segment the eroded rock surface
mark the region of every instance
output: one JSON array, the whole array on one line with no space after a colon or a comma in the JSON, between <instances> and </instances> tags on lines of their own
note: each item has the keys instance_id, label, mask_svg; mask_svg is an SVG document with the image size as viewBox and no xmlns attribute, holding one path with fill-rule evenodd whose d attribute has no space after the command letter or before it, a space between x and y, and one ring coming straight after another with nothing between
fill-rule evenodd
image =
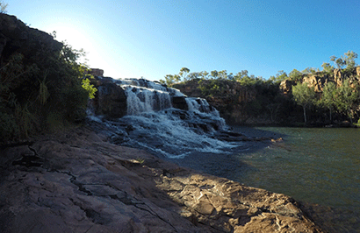
<instances>
[{"instance_id":1,"label":"eroded rock surface","mask_svg":"<svg viewBox=\"0 0 360 233\"><path fill-rule=\"evenodd\" d=\"M96 134L87 128L36 139L32 143L3 148L0 160L1 170L0 195L0 232L204 232L322 232L303 213L297 206L296 202L285 195L273 193L260 189L243 186L236 182L192 171L161 160L143 151L119 146L105 142L106 137Z\"/></svg>"}]
</instances>

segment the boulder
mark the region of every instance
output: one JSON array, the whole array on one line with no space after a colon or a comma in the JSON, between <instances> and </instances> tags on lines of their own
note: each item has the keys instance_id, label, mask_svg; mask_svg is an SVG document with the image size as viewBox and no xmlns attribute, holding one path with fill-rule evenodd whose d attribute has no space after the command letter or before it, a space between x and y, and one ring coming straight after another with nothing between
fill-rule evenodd
<instances>
[{"instance_id":1,"label":"boulder","mask_svg":"<svg viewBox=\"0 0 360 233\"><path fill-rule=\"evenodd\" d=\"M96 80L92 82L95 86L98 89L92 102L93 107L96 115L104 115L109 118L119 118L127 114L127 98L124 89L120 86L115 83L111 82L106 78L96 78Z\"/></svg>"},{"instance_id":2,"label":"boulder","mask_svg":"<svg viewBox=\"0 0 360 233\"><path fill-rule=\"evenodd\" d=\"M359 77L360 77L360 66L357 66L356 69L356 76Z\"/></svg>"},{"instance_id":3,"label":"boulder","mask_svg":"<svg viewBox=\"0 0 360 233\"><path fill-rule=\"evenodd\" d=\"M291 93L292 87L294 84L295 86L295 82L289 79L284 79L286 80L281 81L280 85L280 89L284 94Z\"/></svg>"},{"instance_id":4,"label":"boulder","mask_svg":"<svg viewBox=\"0 0 360 233\"><path fill-rule=\"evenodd\" d=\"M334 69L334 80L337 85L337 86L341 86L343 81L343 75L340 69Z\"/></svg>"}]
</instances>

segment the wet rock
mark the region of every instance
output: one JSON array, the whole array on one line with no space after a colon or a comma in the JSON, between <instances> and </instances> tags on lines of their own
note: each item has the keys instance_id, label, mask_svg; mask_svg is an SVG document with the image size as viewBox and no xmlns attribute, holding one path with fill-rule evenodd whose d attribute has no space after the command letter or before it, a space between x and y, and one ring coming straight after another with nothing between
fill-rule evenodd
<instances>
[{"instance_id":1,"label":"wet rock","mask_svg":"<svg viewBox=\"0 0 360 233\"><path fill-rule=\"evenodd\" d=\"M95 86L98 90L96 93L95 98L92 102L92 104L95 109L95 113L98 115L104 115L109 118L119 118L127 114L127 104L125 91L121 87L116 84L112 82L108 82L106 78L102 79L98 79L99 82Z\"/></svg>"},{"instance_id":2,"label":"wet rock","mask_svg":"<svg viewBox=\"0 0 360 233\"><path fill-rule=\"evenodd\" d=\"M177 97L172 97L172 104L174 108L176 108L184 110L188 110L188 106L186 100L185 101L186 97L184 96L181 96Z\"/></svg>"}]
</instances>

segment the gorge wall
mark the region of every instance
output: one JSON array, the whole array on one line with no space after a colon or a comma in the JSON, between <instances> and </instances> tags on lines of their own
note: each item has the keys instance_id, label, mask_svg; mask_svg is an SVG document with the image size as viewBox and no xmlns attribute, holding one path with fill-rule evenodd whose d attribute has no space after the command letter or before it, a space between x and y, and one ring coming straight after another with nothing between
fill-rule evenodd
<instances>
[{"instance_id":1,"label":"gorge wall","mask_svg":"<svg viewBox=\"0 0 360 233\"><path fill-rule=\"evenodd\" d=\"M279 83L268 80L259 80L253 79L246 80L216 79L192 79L185 82L173 84L172 86L189 96L199 96L206 99L209 103L217 108L222 116L229 124L261 125L289 125L303 122L303 115L302 108L296 103L292 97L291 92L293 86L299 83L307 83L309 87L313 87L317 95L317 100L319 103L324 86L328 83L332 82L337 87L341 87L345 79L349 81L350 87L354 88L360 84L360 66L349 69L334 69L329 73L324 71L311 74L300 74L300 76L288 78ZM324 115L326 115L326 109L319 104L308 112L311 114L312 124L316 125L329 124ZM340 112L336 115L338 123L346 120L346 114Z\"/></svg>"},{"instance_id":2,"label":"gorge wall","mask_svg":"<svg viewBox=\"0 0 360 233\"><path fill-rule=\"evenodd\" d=\"M332 82L336 84L336 86L342 86L344 79L348 79L351 86L353 86L356 84L360 84L360 66L356 66L352 71L345 71L341 69L334 69L332 73L318 72L315 74L304 75L298 82L304 82L309 84L309 86L314 87L315 92L322 93L325 83ZM280 84L280 90L285 94L291 93L291 89L293 85L296 85L296 81L289 79L285 79Z\"/></svg>"},{"instance_id":3,"label":"gorge wall","mask_svg":"<svg viewBox=\"0 0 360 233\"><path fill-rule=\"evenodd\" d=\"M260 97L263 93L267 93L271 98L275 98L278 94L274 88L270 86L264 88L255 86L245 86L235 81L220 79L222 80L191 80L184 83L174 84L173 87L178 88L180 91L189 96L199 96L206 99L210 105L214 106L219 111L221 116L230 124L270 124L276 121L281 121L281 119L275 119L274 114L272 114L271 107L269 107L270 110L263 111L261 105L270 105L271 103L264 98Z\"/></svg>"}]
</instances>

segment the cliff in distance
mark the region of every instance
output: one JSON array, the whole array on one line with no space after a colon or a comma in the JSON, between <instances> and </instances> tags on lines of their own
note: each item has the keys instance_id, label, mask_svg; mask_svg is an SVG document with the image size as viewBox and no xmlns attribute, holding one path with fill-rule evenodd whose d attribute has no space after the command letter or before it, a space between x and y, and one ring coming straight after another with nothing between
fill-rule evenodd
<instances>
[{"instance_id":1,"label":"cliff in distance","mask_svg":"<svg viewBox=\"0 0 360 233\"><path fill-rule=\"evenodd\" d=\"M292 94L292 88L303 83L314 92L314 97L308 101L307 108L308 114L311 121L310 124L322 126L334 122L329 120L328 108L333 109L334 121L339 123L346 120L350 117L356 121L359 117L359 103L358 99L360 82L360 66L342 69L333 69L326 71L315 71L303 73L298 71L290 73L289 78L284 72L280 80L272 79L266 80L248 76L240 78L235 78L231 76L224 78L213 77L201 78L191 78L183 82L172 84L172 86L189 96L200 96L205 99L219 110L222 117L226 119L228 123L234 124L257 125L289 125L289 123L300 123L304 121L302 109L295 99ZM333 87L331 101L325 102L323 95L324 87L330 84L334 84ZM341 89L345 84L349 86L349 90ZM351 101L348 97L351 94L345 94L353 92ZM344 102L349 102L348 106L344 107Z\"/></svg>"},{"instance_id":2,"label":"cliff in distance","mask_svg":"<svg viewBox=\"0 0 360 233\"><path fill-rule=\"evenodd\" d=\"M280 84L280 89L283 93L288 94L286 93L291 93L291 88L298 82L302 83L304 82L308 84L312 87L314 87L315 92L319 93L323 92L324 85L327 83L332 82L336 84L336 86L342 86L345 79L349 79L350 85L354 86L356 84L360 85L360 66L356 66L351 72L345 72L341 69L334 69L332 73L317 72L314 74L303 75L300 79L296 81L290 78L283 80Z\"/></svg>"}]
</instances>

